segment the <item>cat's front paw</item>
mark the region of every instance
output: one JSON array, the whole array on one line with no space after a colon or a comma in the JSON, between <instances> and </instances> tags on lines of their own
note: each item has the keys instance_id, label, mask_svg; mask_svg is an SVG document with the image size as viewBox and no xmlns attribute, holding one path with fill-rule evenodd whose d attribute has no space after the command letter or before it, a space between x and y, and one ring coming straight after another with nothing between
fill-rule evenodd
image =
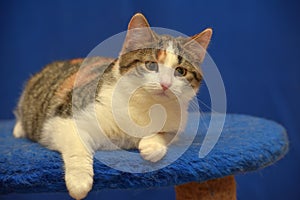
<instances>
[{"instance_id":1,"label":"cat's front paw","mask_svg":"<svg viewBox=\"0 0 300 200\"><path fill-rule=\"evenodd\" d=\"M141 156L146 160L153 162L156 162L162 159L165 155L167 151L167 147L159 143L156 143L152 141L142 140L141 141L139 144L139 148Z\"/></svg>"},{"instance_id":2,"label":"cat's front paw","mask_svg":"<svg viewBox=\"0 0 300 200\"><path fill-rule=\"evenodd\" d=\"M93 177L91 174L87 173L83 173L79 172L77 170L66 174L65 178L67 187L69 192L70 196L75 199L78 200L85 198L90 190L92 189L93 181Z\"/></svg>"}]
</instances>

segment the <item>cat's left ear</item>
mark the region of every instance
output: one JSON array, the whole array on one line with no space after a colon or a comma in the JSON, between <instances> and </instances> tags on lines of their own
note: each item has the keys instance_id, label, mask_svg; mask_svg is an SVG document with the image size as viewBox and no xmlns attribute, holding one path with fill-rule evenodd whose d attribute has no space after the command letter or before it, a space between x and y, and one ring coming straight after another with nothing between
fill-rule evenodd
<instances>
[{"instance_id":1,"label":"cat's left ear","mask_svg":"<svg viewBox=\"0 0 300 200\"><path fill-rule=\"evenodd\" d=\"M211 28L207 28L202 32L191 37L190 37L184 45L184 47L192 52L197 52L198 55L197 55L200 60L200 62L202 62L205 56L206 52L206 50L210 42L212 35L212 30Z\"/></svg>"},{"instance_id":2,"label":"cat's left ear","mask_svg":"<svg viewBox=\"0 0 300 200\"><path fill-rule=\"evenodd\" d=\"M154 32L151 29L148 22L143 14L139 13L136 13L131 19L129 23L127 32L126 36L121 53L121 54L124 53L141 48L143 48L145 43L155 41L156 37Z\"/></svg>"}]
</instances>

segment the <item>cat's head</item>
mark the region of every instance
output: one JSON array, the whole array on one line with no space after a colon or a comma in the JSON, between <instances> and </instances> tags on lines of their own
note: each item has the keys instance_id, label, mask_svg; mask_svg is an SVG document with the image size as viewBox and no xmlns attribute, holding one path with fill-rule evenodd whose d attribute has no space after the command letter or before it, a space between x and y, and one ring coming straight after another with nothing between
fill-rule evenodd
<instances>
[{"instance_id":1,"label":"cat's head","mask_svg":"<svg viewBox=\"0 0 300 200\"><path fill-rule=\"evenodd\" d=\"M168 35L158 35L151 29L146 19L142 14L139 13L133 16L129 24L127 33L119 59L119 70L122 75L128 75L137 79L130 79L137 81L133 84L141 84L141 89L155 99L166 100L175 96L179 97L183 97L189 100L193 97L198 90L201 82L203 78L202 73L199 67L203 60L212 35L212 29L207 29L192 37L187 38L179 37L176 38Z\"/></svg>"}]
</instances>

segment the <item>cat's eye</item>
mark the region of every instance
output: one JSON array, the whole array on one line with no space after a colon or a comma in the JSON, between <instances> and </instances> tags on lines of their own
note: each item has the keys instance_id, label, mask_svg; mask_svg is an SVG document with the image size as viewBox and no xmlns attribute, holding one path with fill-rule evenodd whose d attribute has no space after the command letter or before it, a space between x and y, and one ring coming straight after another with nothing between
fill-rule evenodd
<instances>
[{"instance_id":1,"label":"cat's eye","mask_svg":"<svg viewBox=\"0 0 300 200\"><path fill-rule=\"evenodd\" d=\"M175 70L174 75L179 77L183 77L184 76L187 74L187 70L185 68L181 67L177 67Z\"/></svg>"},{"instance_id":2,"label":"cat's eye","mask_svg":"<svg viewBox=\"0 0 300 200\"><path fill-rule=\"evenodd\" d=\"M146 68L150 71L153 71L158 72L158 63L154 62L146 62L145 64Z\"/></svg>"}]
</instances>

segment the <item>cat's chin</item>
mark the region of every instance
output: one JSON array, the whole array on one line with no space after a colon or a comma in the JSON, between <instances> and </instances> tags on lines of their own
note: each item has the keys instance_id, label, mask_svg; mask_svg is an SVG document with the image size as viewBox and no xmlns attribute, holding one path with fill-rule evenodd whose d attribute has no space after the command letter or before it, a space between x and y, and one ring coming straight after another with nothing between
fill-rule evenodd
<instances>
[{"instance_id":1,"label":"cat's chin","mask_svg":"<svg viewBox=\"0 0 300 200\"><path fill-rule=\"evenodd\" d=\"M173 99L177 98L175 94L169 90L164 91L162 90L158 91L156 91L151 93L151 95L154 100L165 101L173 100Z\"/></svg>"},{"instance_id":2,"label":"cat's chin","mask_svg":"<svg viewBox=\"0 0 300 200\"><path fill-rule=\"evenodd\" d=\"M164 92L159 92L153 95L154 98L168 98L169 99L170 98L168 94Z\"/></svg>"}]
</instances>

